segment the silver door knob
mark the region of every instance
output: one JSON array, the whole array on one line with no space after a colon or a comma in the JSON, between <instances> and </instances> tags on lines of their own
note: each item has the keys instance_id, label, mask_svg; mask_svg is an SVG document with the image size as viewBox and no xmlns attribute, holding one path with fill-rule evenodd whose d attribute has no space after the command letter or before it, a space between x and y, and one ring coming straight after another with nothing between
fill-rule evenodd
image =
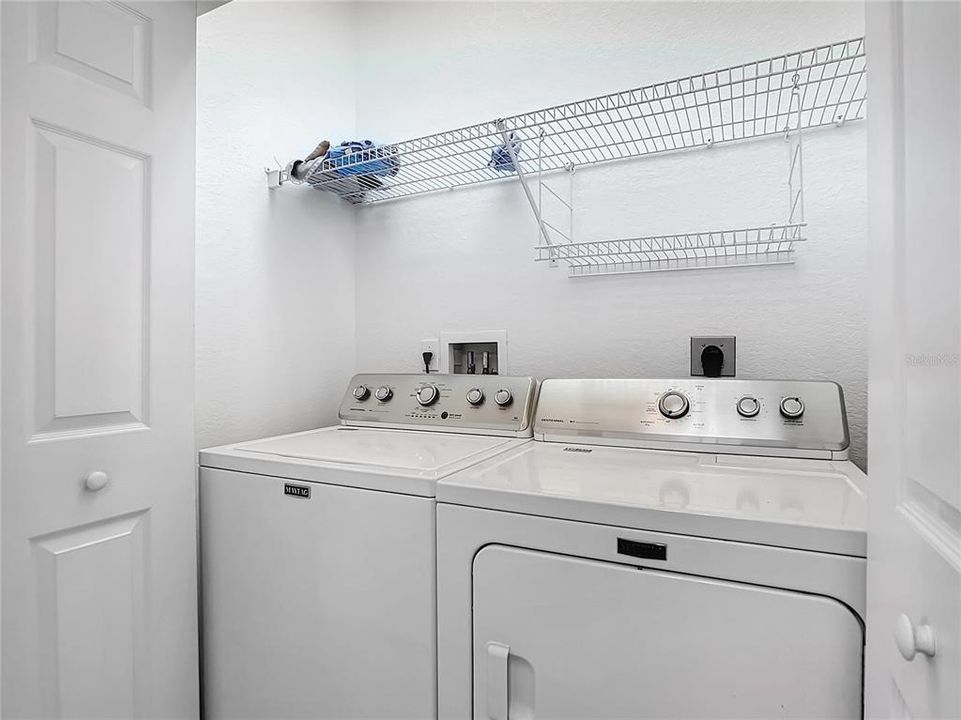
<instances>
[{"instance_id":1,"label":"silver door knob","mask_svg":"<svg viewBox=\"0 0 961 720\"><path fill-rule=\"evenodd\" d=\"M87 473L84 478L84 485L86 489L92 492L97 492L103 489L109 484L110 480L109 476L105 472L99 471L92 471L94 472Z\"/></svg>"},{"instance_id":2,"label":"silver door knob","mask_svg":"<svg viewBox=\"0 0 961 720\"><path fill-rule=\"evenodd\" d=\"M936 653L936 642L933 629L928 625L920 625L915 627L909 617L902 613L897 620L895 636L898 649L904 659L911 662L919 652L928 657L934 657Z\"/></svg>"}]
</instances>

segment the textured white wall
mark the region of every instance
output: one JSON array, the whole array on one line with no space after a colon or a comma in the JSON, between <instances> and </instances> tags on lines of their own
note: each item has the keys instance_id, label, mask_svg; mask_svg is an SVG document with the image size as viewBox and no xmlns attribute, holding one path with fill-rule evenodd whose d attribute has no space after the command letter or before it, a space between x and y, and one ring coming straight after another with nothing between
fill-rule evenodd
<instances>
[{"instance_id":1,"label":"textured white wall","mask_svg":"<svg viewBox=\"0 0 961 720\"><path fill-rule=\"evenodd\" d=\"M256 169L272 159L302 156L314 138L342 139L355 135L385 140L414 136L565 101L662 80L863 34L861 3L308 3L235 1L199 19L197 339L198 444L206 445L329 423L344 385L352 370L418 370L421 338L446 330L507 328L512 372L549 376L686 375L689 334L736 333L741 377L832 378L847 392L855 458L863 463L866 395L865 310L865 141L863 124L809 133L804 144L809 238L795 266L571 280L531 259L537 231L516 184L457 191L354 212L329 196L300 189L268 194ZM775 139L577 172L579 240L780 221L786 204L784 144Z\"/></svg>"},{"instance_id":2,"label":"textured white wall","mask_svg":"<svg viewBox=\"0 0 961 720\"><path fill-rule=\"evenodd\" d=\"M460 190L361 210L357 213L357 364L359 370L418 370L421 338L436 336L439 330L508 329L511 373L541 376L686 376L689 370L688 339L691 334L736 334L739 377L829 378L841 382L846 392L856 461L864 463L866 398L865 257L866 250L865 131L862 123L808 133L805 139L806 207L810 238L795 266L656 274L574 280L531 259L537 231L517 184ZM535 108L699 72L863 34L863 3L403 3L359 4L357 126L360 135L381 141L420 135ZM777 138L577 172L578 239L587 239L770 223L786 219L786 148Z\"/></svg>"},{"instance_id":3,"label":"textured white wall","mask_svg":"<svg viewBox=\"0 0 961 720\"><path fill-rule=\"evenodd\" d=\"M200 447L314 427L334 421L338 401L354 368L354 261L355 231L353 210L334 198L302 187L269 194L261 168L278 158L304 157L316 140L354 135L352 6L341 4L236 0L198 18L197 306L196 310L197 384L197 440ZM347 32L329 32L330 26L346 28Z\"/></svg>"}]
</instances>

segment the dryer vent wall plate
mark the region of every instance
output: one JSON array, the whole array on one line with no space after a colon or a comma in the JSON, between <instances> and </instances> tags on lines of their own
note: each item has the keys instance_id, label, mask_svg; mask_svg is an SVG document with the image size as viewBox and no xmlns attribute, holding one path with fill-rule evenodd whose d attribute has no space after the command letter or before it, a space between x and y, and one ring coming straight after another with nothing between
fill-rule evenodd
<instances>
[{"instance_id":1,"label":"dryer vent wall plate","mask_svg":"<svg viewBox=\"0 0 961 720\"><path fill-rule=\"evenodd\" d=\"M507 330L487 330L483 331L444 331L439 334L439 372L449 374L500 375L505 375L509 372L507 360Z\"/></svg>"},{"instance_id":2,"label":"dryer vent wall plate","mask_svg":"<svg viewBox=\"0 0 961 720\"><path fill-rule=\"evenodd\" d=\"M690 344L690 375L695 376L731 377L736 376L736 336L692 336Z\"/></svg>"}]
</instances>

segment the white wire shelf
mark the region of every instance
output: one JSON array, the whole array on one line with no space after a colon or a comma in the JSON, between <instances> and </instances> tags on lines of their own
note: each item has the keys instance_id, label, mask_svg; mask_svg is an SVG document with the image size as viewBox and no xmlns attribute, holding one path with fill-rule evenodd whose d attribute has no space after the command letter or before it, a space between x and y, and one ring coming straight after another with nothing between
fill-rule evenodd
<instances>
[{"instance_id":1,"label":"white wire shelf","mask_svg":"<svg viewBox=\"0 0 961 720\"><path fill-rule=\"evenodd\" d=\"M539 138L537 146L537 163L532 173L525 168L516 154L506 127L501 123L503 145L510 156L537 223L540 242L536 250L536 260L547 261L554 268L561 262L568 264L570 277L748 266L789 264L794 262L797 243L805 242L803 163L803 136L806 128L816 127L799 73L793 72L786 98L778 97L777 132L782 133L787 144L786 183L787 193L786 222L762 226L599 241L574 242L574 195L571 181L566 198L548 185L542 159L544 152L543 138ZM864 109L863 55L859 67L860 75L852 89L858 97L857 118L863 117ZM560 210L561 219L548 220L545 211L545 196L556 212ZM827 57L834 57L838 47L849 49L854 40L844 44L829 46ZM847 117L841 112L834 117L835 124L842 124ZM846 98L844 83L838 97ZM863 54L863 43L859 43L858 52ZM823 81L827 75L822 71L819 76ZM841 70L840 65L834 65L832 70Z\"/></svg>"},{"instance_id":2,"label":"white wire shelf","mask_svg":"<svg viewBox=\"0 0 961 720\"><path fill-rule=\"evenodd\" d=\"M792 112L792 94L796 89L800 105L793 110L798 130L863 119L865 108L865 55L863 38L858 38L531 112L357 152L336 161L318 159L302 168L295 179L288 171L269 171L271 187L293 180L336 193L352 203L366 205L432 192L517 177L514 168L522 172L550 171L758 138L785 132ZM491 166L492 152L504 143L504 130L521 140L513 164L501 164L501 171Z\"/></svg>"},{"instance_id":3,"label":"white wire shelf","mask_svg":"<svg viewBox=\"0 0 961 720\"><path fill-rule=\"evenodd\" d=\"M708 269L754 265L788 264L793 262L797 243L806 242L804 222L780 225L610 240L558 244L536 247L536 261L564 261L568 266L571 277L666 271L685 269Z\"/></svg>"}]
</instances>

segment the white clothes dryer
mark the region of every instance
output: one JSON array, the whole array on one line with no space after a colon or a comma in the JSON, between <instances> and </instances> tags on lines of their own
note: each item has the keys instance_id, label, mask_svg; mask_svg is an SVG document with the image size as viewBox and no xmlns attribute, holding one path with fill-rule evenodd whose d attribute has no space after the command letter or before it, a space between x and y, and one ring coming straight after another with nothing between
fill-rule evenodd
<instances>
[{"instance_id":1,"label":"white clothes dryer","mask_svg":"<svg viewBox=\"0 0 961 720\"><path fill-rule=\"evenodd\" d=\"M357 375L340 405L338 426L205 450L200 455L203 692L207 720L306 718L346 720L356 718L422 719L436 717L435 488L439 478L530 442L535 380L495 376Z\"/></svg>"},{"instance_id":2,"label":"white clothes dryer","mask_svg":"<svg viewBox=\"0 0 961 720\"><path fill-rule=\"evenodd\" d=\"M445 478L438 485L438 638L439 717L521 719L726 718L859 718L862 710L866 551L866 477L847 457L848 432L841 388L829 382L698 380L545 380L535 412L535 441Z\"/></svg>"}]
</instances>

